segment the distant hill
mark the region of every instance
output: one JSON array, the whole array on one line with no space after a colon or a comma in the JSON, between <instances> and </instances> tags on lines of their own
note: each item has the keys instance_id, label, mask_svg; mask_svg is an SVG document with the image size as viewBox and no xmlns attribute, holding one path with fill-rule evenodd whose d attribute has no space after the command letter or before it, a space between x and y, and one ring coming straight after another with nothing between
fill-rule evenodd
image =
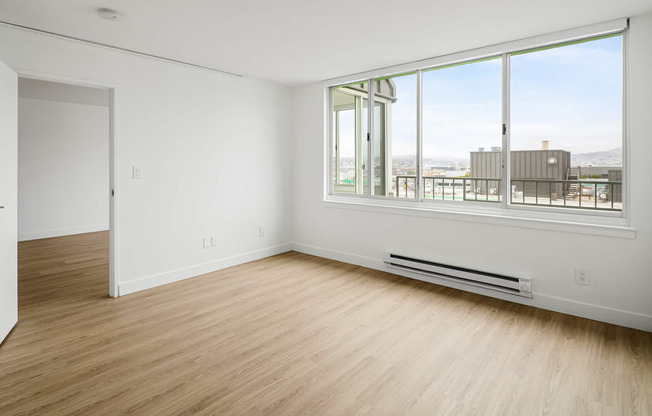
<instances>
[{"instance_id":1,"label":"distant hill","mask_svg":"<svg viewBox=\"0 0 652 416\"><path fill-rule=\"evenodd\" d=\"M590 166L588 165L597 166L622 166L622 148L615 148L611 150L586 153L571 154L571 164L574 166Z\"/></svg>"},{"instance_id":2,"label":"distant hill","mask_svg":"<svg viewBox=\"0 0 652 416\"><path fill-rule=\"evenodd\" d=\"M572 166L622 166L622 148L618 147L610 150L586 153L571 153L571 162ZM463 159L448 157L436 158L424 158L423 163L424 167L449 167L453 168L469 164L468 159ZM397 155L393 157L393 165L411 166L414 165L415 156L405 155ZM348 168L353 169L355 164L355 158L340 158L341 168Z\"/></svg>"}]
</instances>

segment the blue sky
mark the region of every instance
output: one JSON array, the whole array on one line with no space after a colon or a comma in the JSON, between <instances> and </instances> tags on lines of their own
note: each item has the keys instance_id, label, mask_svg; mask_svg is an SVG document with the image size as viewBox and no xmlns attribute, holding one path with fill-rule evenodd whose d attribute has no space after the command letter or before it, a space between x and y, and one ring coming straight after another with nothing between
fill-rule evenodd
<instances>
[{"instance_id":1,"label":"blue sky","mask_svg":"<svg viewBox=\"0 0 652 416\"><path fill-rule=\"evenodd\" d=\"M511 57L511 119L512 129L511 146L515 149L528 149L545 139L550 140L551 148L560 148L576 153L581 153L614 149L622 145L622 37L618 36L600 40Z\"/></svg>"},{"instance_id":2,"label":"blue sky","mask_svg":"<svg viewBox=\"0 0 652 416\"><path fill-rule=\"evenodd\" d=\"M542 140L549 140L551 148L580 153L608 150L621 146L622 74L621 36L520 55L511 56L511 148L515 150L540 149ZM501 146L502 59L497 59L423 72L423 142L424 158L468 158L469 151L482 147ZM399 98L392 108L392 143L394 155L414 154L416 131L416 75L394 78Z\"/></svg>"}]
</instances>

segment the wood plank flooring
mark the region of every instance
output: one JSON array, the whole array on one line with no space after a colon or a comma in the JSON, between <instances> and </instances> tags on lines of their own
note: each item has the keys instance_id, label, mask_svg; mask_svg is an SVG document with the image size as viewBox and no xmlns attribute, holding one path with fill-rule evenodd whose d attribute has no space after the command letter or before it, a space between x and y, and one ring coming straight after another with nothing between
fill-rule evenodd
<instances>
[{"instance_id":1,"label":"wood plank flooring","mask_svg":"<svg viewBox=\"0 0 652 416\"><path fill-rule=\"evenodd\" d=\"M652 334L519 305L294 252L281 255L116 299L108 298L108 236L105 232L24 242L19 244L19 323L0 348L0 415L514 415L652 415Z\"/></svg>"}]
</instances>

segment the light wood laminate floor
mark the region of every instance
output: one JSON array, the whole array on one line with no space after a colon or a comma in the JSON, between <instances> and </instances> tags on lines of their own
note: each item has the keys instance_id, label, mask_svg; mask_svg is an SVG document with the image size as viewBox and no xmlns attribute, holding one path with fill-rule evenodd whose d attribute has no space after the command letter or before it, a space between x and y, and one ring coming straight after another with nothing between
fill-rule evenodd
<instances>
[{"instance_id":1,"label":"light wood laminate floor","mask_svg":"<svg viewBox=\"0 0 652 416\"><path fill-rule=\"evenodd\" d=\"M108 298L108 236L106 232L25 242L19 244L19 323L0 348L0 415L358 415L652 415L652 334L528 307L293 252L258 261L116 299Z\"/></svg>"}]
</instances>

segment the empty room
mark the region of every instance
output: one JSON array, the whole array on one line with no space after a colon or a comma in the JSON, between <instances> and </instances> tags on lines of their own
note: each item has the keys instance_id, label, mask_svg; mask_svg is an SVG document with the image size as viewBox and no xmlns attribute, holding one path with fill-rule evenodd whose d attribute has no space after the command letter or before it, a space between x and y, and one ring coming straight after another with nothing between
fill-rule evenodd
<instances>
[{"instance_id":1,"label":"empty room","mask_svg":"<svg viewBox=\"0 0 652 416\"><path fill-rule=\"evenodd\" d=\"M0 415L652 415L652 191L647 189L652 175L652 5L648 0L516 2L424 2L211 1L163 2L7 0L0 4Z\"/></svg>"}]
</instances>

